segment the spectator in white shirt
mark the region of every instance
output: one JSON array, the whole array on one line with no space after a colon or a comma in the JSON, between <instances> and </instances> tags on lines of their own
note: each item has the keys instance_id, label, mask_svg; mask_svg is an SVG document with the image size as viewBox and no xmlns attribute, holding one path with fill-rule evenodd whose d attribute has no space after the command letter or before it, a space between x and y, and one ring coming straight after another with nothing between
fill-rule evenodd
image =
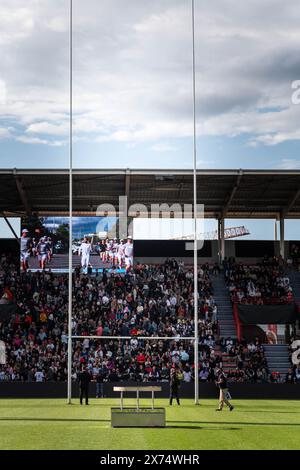
<instances>
[{"instance_id":1,"label":"spectator in white shirt","mask_svg":"<svg viewBox=\"0 0 300 470\"><path fill-rule=\"evenodd\" d=\"M37 382L43 382L45 377L44 378L44 373L41 371L36 371L34 376L35 376L36 383Z\"/></svg>"},{"instance_id":2,"label":"spectator in white shirt","mask_svg":"<svg viewBox=\"0 0 300 470\"><path fill-rule=\"evenodd\" d=\"M192 377L191 375L191 371L189 370L184 370L183 373L183 381L189 383L187 382L191 382Z\"/></svg>"}]
</instances>

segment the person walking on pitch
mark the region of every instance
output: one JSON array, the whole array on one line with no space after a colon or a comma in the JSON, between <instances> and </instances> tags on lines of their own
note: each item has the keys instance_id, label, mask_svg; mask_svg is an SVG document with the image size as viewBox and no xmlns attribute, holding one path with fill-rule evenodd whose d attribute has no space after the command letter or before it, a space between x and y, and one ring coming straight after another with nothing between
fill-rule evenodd
<instances>
[{"instance_id":1,"label":"person walking on pitch","mask_svg":"<svg viewBox=\"0 0 300 470\"><path fill-rule=\"evenodd\" d=\"M218 369L217 372L217 376L216 385L218 386L219 390L219 407L215 410L218 411L222 411L224 404L224 402L231 412L234 408L234 406L229 402L228 397L229 393L226 376L222 369Z\"/></svg>"}]
</instances>

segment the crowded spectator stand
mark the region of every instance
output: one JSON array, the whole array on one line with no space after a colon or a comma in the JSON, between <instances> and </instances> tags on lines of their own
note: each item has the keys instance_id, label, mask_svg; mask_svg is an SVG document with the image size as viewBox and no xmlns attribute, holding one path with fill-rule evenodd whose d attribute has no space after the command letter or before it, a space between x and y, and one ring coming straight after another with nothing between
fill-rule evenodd
<instances>
[{"instance_id":1,"label":"crowded spectator stand","mask_svg":"<svg viewBox=\"0 0 300 470\"><path fill-rule=\"evenodd\" d=\"M265 257L261 263L250 265L236 262L234 259L225 259L223 264L224 268L224 276L230 293L231 299L233 303L239 303L259 305L278 304L285 304L294 302L293 292L288 275L285 273L284 264L281 258L270 258Z\"/></svg>"},{"instance_id":2,"label":"crowded spectator stand","mask_svg":"<svg viewBox=\"0 0 300 470\"><path fill-rule=\"evenodd\" d=\"M76 380L82 367L87 365L97 384L130 380L136 382L167 382L172 364L179 365L182 371L182 380L187 383L194 381L193 274L188 268L174 260L168 260L162 265L148 265L140 264L128 275L111 274L104 271L96 276L75 273L73 281L73 306L72 329L74 340L72 359L72 379ZM10 321L1 325L0 334L6 345L7 362L0 366L0 381L67 381L67 318L68 282L66 274L56 275L50 272L19 273L17 267L11 264L10 258L3 256L1 260L1 293L15 299L17 311ZM216 367L224 367L230 381L245 382L265 381L267 373L260 344L251 345L231 339L219 337L216 308L211 279L210 267L206 264L200 267L198 275L199 307L199 382L214 382ZM99 396L103 395L103 388L99 385Z\"/></svg>"}]
</instances>

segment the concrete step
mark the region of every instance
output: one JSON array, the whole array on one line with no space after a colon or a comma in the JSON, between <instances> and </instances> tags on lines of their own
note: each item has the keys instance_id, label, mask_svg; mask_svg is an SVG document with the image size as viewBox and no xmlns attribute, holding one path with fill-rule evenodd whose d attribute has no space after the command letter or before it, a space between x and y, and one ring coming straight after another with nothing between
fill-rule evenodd
<instances>
[{"instance_id":1,"label":"concrete step","mask_svg":"<svg viewBox=\"0 0 300 470\"><path fill-rule=\"evenodd\" d=\"M263 346L265 355L268 365L269 370L272 372L279 372L282 374L286 374L291 365L289 358L289 353L288 344L272 345L265 344Z\"/></svg>"},{"instance_id":2,"label":"concrete step","mask_svg":"<svg viewBox=\"0 0 300 470\"><path fill-rule=\"evenodd\" d=\"M228 329L222 329L220 330L221 336L226 338L230 337L234 339L237 337L232 328Z\"/></svg>"},{"instance_id":3,"label":"concrete step","mask_svg":"<svg viewBox=\"0 0 300 470\"><path fill-rule=\"evenodd\" d=\"M232 306L228 289L223 276L222 275L218 277L212 277L212 281L214 293L214 296L218 309L217 317L218 319L220 331L220 336L225 337L229 337L236 338L236 329L233 315Z\"/></svg>"},{"instance_id":4,"label":"concrete step","mask_svg":"<svg viewBox=\"0 0 300 470\"><path fill-rule=\"evenodd\" d=\"M221 322L222 324L227 325L229 323L233 325L235 325L234 319L232 318L220 318L219 316L219 323Z\"/></svg>"},{"instance_id":5,"label":"concrete step","mask_svg":"<svg viewBox=\"0 0 300 470\"><path fill-rule=\"evenodd\" d=\"M274 349L264 348L264 350L266 353L273 354L278 354L287 353L289 352L288 348L278 348Z\"/></svg>"},{"instance_id":6,"label":"concrete step","mask_svg":"<svg viewBox=\"0 0 300 470\"><path fill-rule=\"evenodd\" d=\"M268 359L270 358L266 357L267 360L270 365L274 365L283 366L290 365L290 361L286 360L288 361L280 360L270 360Z\"/></svg>"},{"instance_id":7,"label":"concrete step","mask_svg":"<svg viewBox=\"0 0 300 470\"><path fill-rule=\"evenodd\" d=\"M265 357L271 362L280 362L284 361L289 363L290 362L289 357L284 355L280 356L270 356L266 354L265 353Z\"/></svg>"},{"instance_id":8,"label":"concrete step","mask_svg":"<svg viewBox=\"0 0 300 470\"><path fill-rule=\"evenodd\" d=\"M289 349L284 347L272 348L266 348L264 347L265 352L268 353L273 354L277 354L288 353Z\"/></svg>"},{"instance_id":9,"label":"concrete step","mask_svg":"<svg viewBox=\"0 0 300 470\"><path fill-rule=\"evenodd\" d=\"M289 350L288 348L276 348L272 349L266 348L264 346L264 350L266 353L275 354L273 353L277 354L281 354L284 353L288 354Z\"/></svg>"},{"instance_id":10,"label":"concrete step","mask_svg":"<svg viewBox=\"0 0 300 470\"><path fill-rule=\"evenodd\" d=\"M265 356L271 358L269 359L277 360L283 357L287 357L285 358L289 359L289 355L284 353L282 354L276 353L278 354L271 354L267 352L265 352Z\"/></svg>"},{"instance_id":11,"label":"concrete step","mask_svg":"<svg viewBox=\"0 0 300 470\"><path fill-rule=\"evenodd\" d=\"M234 320L234 319L233 315L223 314L218 314L218 318L220 319L221 318L226 319L230 319Z\"/></svg>"},{"instance_id":12,"label":"concrete step","mask_svg":"<svg viewBox=\"0 0 300 470\"><path fill-rule=\"evenodd\" d=\"M274 364L281 365L290 365L290 361L288 360L283 359L279 359L273 360L269 358L266 356L267 361L271 364L274 365Z\"/></svg>"}]
</instances>

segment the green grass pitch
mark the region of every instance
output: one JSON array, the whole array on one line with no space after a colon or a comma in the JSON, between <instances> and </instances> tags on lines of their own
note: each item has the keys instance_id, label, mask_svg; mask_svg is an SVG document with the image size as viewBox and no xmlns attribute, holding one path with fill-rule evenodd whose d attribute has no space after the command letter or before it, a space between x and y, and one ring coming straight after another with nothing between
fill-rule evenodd
<instances>
[{"instance_id":1,"label":"green grass pitch","mask_svg":"<svg viewBox=\"0 0 300 470\"><path fill-rule=\"evenodd\" d=\"M232 413L225 409L220 413L216 412L217 400L201 400L200 406L195 406L192 400L182 400L182 405L170 407L167 400L156 399L156 407L166 406L167 426L163 429L143 429L139 428L113 429L110 425L110 408L119 404L118 399L92 399L89 406L80 406L76 398L72 405L67 405L64 399L0 399L0 449L69 449L128 450L136 449L145 450L190 450L213 449L300 449L300 401L274 400L234 400L235 409ZM134 400L127 399L126 406L134 405ZM149 406L149 400L141 400L142 405Z\"/></svg>"}]
</instances>

